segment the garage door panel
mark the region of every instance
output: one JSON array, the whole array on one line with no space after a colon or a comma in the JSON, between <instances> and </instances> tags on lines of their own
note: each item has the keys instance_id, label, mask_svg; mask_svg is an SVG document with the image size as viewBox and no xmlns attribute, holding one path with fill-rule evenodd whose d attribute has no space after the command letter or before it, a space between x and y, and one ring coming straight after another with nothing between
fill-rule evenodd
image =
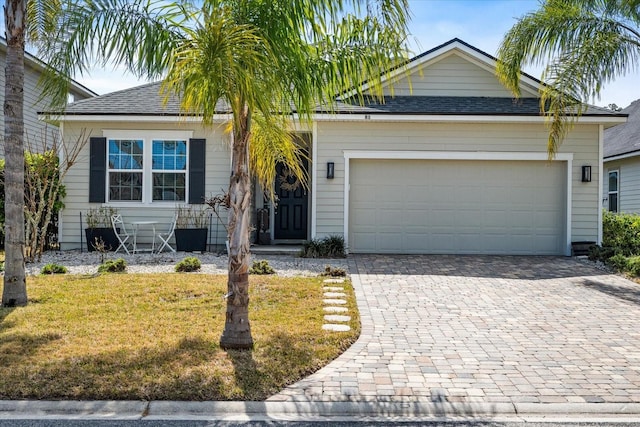
<instances>
[{"instance_id":1,"label":"garage door panel","mask_svg":"<svg viewBox=\"0 0 640 427\"><path fill-rule=\"evenodd\" d=\"M352 160L350 166L349 244L352 252L428 253L563 254L564 248L566 163L539 161L456 161L434 160Z\"/></svg>"}]
</instances>

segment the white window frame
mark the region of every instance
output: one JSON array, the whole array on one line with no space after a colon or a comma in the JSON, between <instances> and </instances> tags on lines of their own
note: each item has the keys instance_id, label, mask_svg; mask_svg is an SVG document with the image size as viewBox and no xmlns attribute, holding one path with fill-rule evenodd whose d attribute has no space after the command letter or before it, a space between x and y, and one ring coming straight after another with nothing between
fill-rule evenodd
<instances>
[{"instance_id":1,"label":"white window frame","mask_svg":"<svg viewBox=\"0 0 640 427\"><path fill-rule=\"evenodd\" d=\"M106 203L123 207L136 207L148 205L174 205L177 203L188 203L189 185L189 156L190 146L189 141L193 136L193 131L155 130L114 130L104 129L103 134L107 141L105 156L107 156L106 179L105 185ZM109 182L109 173L113 170L108 167L108 160L109 140L143 140L143 176L142 201L123 201L110 199ZM187 161L185 173L185 196L186 200L182 201L177 200L169 201L152 201L153 194L152 190L153 182L152 155L152 144L154 140L165 140L186 141L187 145Z\"/></svg>"},{"instance_id":2,"label":"white window frame","mask_svg":"<svg viewBox=\"0 0 640 427\"><path fill-rule=\"evenodd\" d=\"M609 212L620 213L620 169L613 169L608 171L607 178L607 209ZM616 191L611 191L610 186L610 178L612 173L616 173L616 187L617 187ZM616 210L614 211L610 210L611 204L611 197L612 193L616 195Z\"/></svg>"}]
</instances>

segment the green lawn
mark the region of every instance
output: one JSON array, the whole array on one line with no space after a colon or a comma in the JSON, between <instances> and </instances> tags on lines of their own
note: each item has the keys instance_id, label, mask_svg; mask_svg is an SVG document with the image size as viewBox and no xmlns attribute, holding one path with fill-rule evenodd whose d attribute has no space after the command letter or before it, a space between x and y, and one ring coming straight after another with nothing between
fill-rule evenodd
<instances>
[{"instance_id":1,"label":"green lawn","mask_svg":"<svg viewBox=\"0 0 640 427\"><path fill-rule=\"evenodd\" d=\"M107 399L164 400L262 400L327 364L351 345L358 337L360 325L352 289L347 281L352 331L347 333L324 332L321 328L323 319L321 278L286 278L275 276L251 276L250 313L255 347L253 351L224 351L219 348L218 342L224 323L226 276L175 274L109 274L93 277L63 275L28 277L29 304L26 308L0 308L0 399Z\"/></svg>"}]
</instances>

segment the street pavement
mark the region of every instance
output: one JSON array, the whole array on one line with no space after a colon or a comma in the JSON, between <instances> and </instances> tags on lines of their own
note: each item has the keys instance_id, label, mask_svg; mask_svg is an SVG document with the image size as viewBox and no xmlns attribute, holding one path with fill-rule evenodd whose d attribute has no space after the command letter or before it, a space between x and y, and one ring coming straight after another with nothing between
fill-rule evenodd
<instances>
[{"instance_id":1,"label":"street pavement","mask_svg":"<svg viewBox=\"0 0 640 427\"><path fill-rule=\"evenodd\" d=\"M348 259L362 323L362 332L358 341L335 361L319 371L262 402L0 402L0 419L61 417L91 419L168 420L283 421L376 421L459 421L498 425L502 423L564 423L594 422L640 424L640 286L624 278L596 269L587 261L563 257L427 256L354 255Z\"/></svg>"}]
</instances>

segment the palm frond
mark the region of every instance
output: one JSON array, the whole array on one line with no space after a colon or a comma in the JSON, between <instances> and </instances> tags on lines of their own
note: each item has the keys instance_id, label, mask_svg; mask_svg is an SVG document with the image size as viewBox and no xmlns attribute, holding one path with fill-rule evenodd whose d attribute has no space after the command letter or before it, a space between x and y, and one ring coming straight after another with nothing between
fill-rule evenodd
<instances>
[{"instance_id":1,"label":"palm frond","mask_svg":"<svg viewBox=\"0 0 640 427\"><path fill-rule=\"evenodd\" d=\"M165 3L145 0L93 0L79 1L68 0L63 5L56 34L40 43L39 48L42 58L49 64L47 76L44 80L42 97L52 96L56 108L63 108L66 103L69 83L76 75L82 75L95 65L120 64L126 66L129 71L138 76L150 79L162 76L171 61L172 53L178 42L185 37L181 32L181 18L184 13L184 6L170 6Z\"/></svg>"},{"instance_id":2,"label":"palm frond","mask_svg":"<svg viewBox=\"0 0 640 427\"><path fill-rule=\"evenodd\" d=\"M630 7L628 1L608 0L547 0L540 9L523 17L505 36L498 51L497 74L502 83L516 95L520 94L520 70L528 65L543 65L541 96L541 111L549 120L550 129L548 147L549 156L553 156L575 122L585 110L585 103L598 99L603 86L616 77L635 69L639 65L640 45L640 34L638 30L638 10Z\"/></svg>"},{"instance_id":3,"label":"palm frond","mask_svg":"<svg viewBox=\"0 0 640 427\"><path fill-rule=\"evenodd\" d=\"M288 119L284 116L275 116L266 117L259 115L254 115L250 139L250 171L272 201L275 199L275 190L274 183L276 179L276 166L281 163L288 170L290 174L296 177L304 188L308 189L308 177L302 166L302 159L308 159L303 142L289 129Z\"/></svg>"}]
</instances>

